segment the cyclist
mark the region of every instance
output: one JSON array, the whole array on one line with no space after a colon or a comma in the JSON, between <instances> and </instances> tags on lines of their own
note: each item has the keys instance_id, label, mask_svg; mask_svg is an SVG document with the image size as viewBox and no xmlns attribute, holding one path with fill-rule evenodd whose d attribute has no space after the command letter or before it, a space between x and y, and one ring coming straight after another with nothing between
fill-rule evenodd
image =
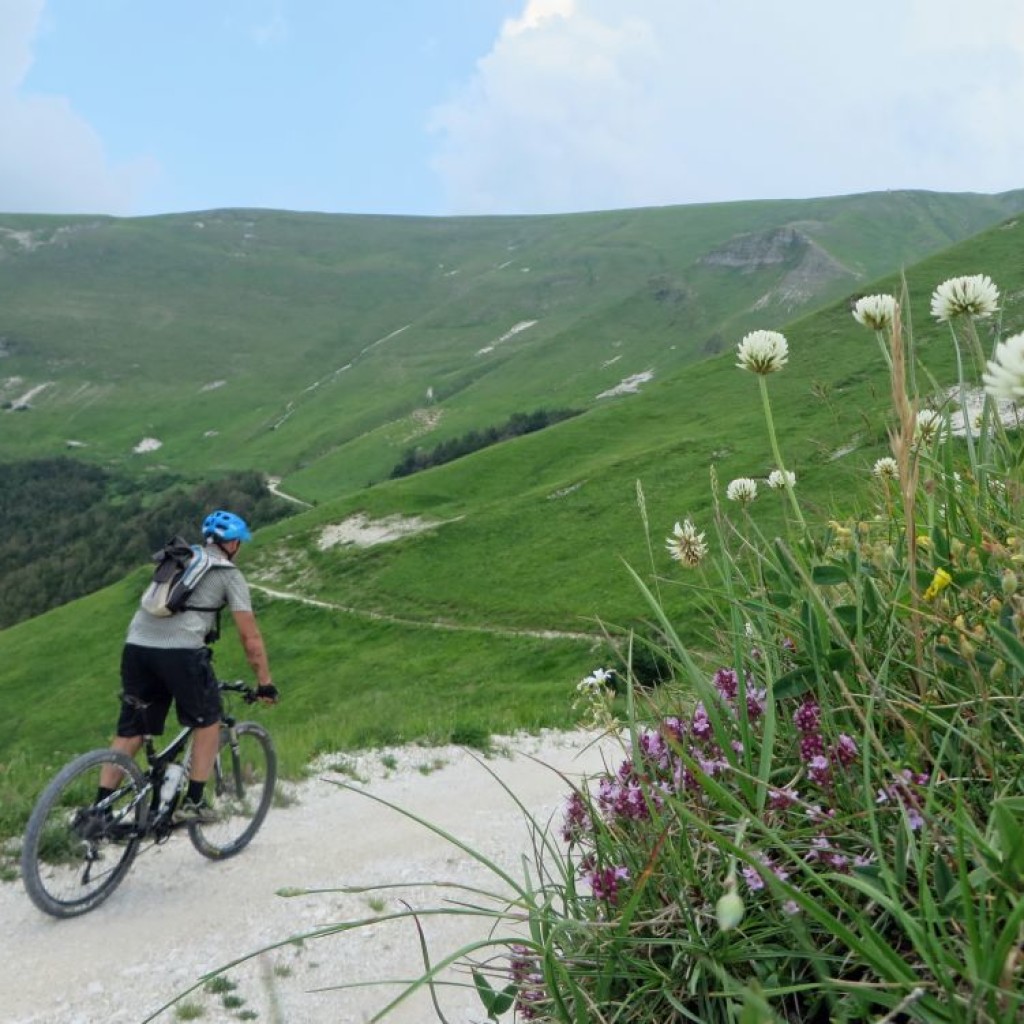
<instances>
[{"instance_id":1,"label":"cyclist","mask_svg":"<svg viewBox=\"0 0 1024 1024\"><path fill-rule=\"evenodd\" d=\"M241 571L232 563L242 543L252 538L245 520L230 511L215 510L204 519L201 529L212 564L196 587L185 610L162 618L139 608L129 626L121 660L121 709L112 748L133 758L142 746L144 735L161 735L172 698L181 724L194 729L187 795L173 814L175 823L215 821L216 811L205 801L204 790L218 752L222 701L213 671L211 643L217 638L220 607L230 608L244 652L257 680L256 698L265 703L277 703L279 693L273 684L264 643L252 609L249 588ZM117 766L105 766L101 774L97 802L110 794L121 781Z\"/></svg>"}]
</instances>

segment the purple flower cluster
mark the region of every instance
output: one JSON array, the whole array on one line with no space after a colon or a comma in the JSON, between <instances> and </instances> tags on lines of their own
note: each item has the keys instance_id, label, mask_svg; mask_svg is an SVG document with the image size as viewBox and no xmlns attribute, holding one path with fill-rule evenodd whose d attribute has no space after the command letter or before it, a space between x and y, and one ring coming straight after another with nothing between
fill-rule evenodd
<instances>
[{"instance_id":1,"label":"purple flower cluster","mask_svg":"<svg viewBox=\"0 0 1024 1024\"><path fill-rule=\"evenodd\" d=\"M723 668L718 670L713 678L713 684L728 705L734 708L740 696L739 677L733 668ZM755 687L753 678L748 672L745 679L745 689L747 713L748 718L753 721L761 718L765 710L766 691L762 688Z\"/></svg>"},{"instance_id":2,"label":"purple flower cluster","mask_svg":"<svg viewBox=\"0 0 1024 1024\"><path fill-rule=\"evenodd\" d=\"M600 781L597 794L597 802L607 820L620 820L639 821L649 819L651 812L645 788L646 782L635 770L633 762L627 759L623 761L614 777L606 776Z\"/></svg>"},{"instance_id":3,"label":"purple flower cluster","mask_svg":"<svg viewBox=\"0 0 1024 1024\"><path fill-rule=\"evenodd\" d=\"M688 718L667 717L655 728L637 731L631 755L598 779L592 796L575 790L565 804L562 834L565 841L580 848L579 874L604 913L620 903L632 879L627 863L646 863L651 851L645 840L661 833L662 819L672 797L686 796L692 812L716 814L716 802L709 797L704 778L717 778L727 785L736 755L744 753L741 738L756 744L768 697L751 674L724 667L713 674L711 697L695 704ZM802 860L821 869L847 874L867 862L866 850L855 835L836 830L847 784L856 784L857 773L850 770L861 757L856 740L844 733L834 734L818 701L808 696L795 708L792 717L801 772L791 773L784 763L773 767L792 780L769 788L766 811L785 829L792 827L796 847L808 842ZM768 890L775 881L793 885L790 874L796 866L790 849L754 851L751 861L739 869L750 894ZM878 793L879 802L896 801L911 814L920 806L913 791L921 782L906 772ZM788 897L779 907L786 914L799 913L799 905ZM817 804L804 793L800 779L817 789Z\"/></svg>"},{"instance_id":4,"label":"purple flower cluster","mask_svg":"<svg viewBox=\"0 0 1024 1024\"><path fill-rule=\"evenodd\" d=\"M530 948L520 945L512 945L509 972L511 979L518 987L516 998L516 1011L523 1021L547 1019L550 1007L547 991L544 986L544 980L537 954Z\"/></svg>"},{"instance_id":5,"label":"purple flower cluster","mask_svg":"<svg viewBox=\"0 0 1024 1024\"><path fill-rule=\"evenodd\" d=\"M775 864L771 858L765 855L759 856L760 866L746 865L740 870L750 891L759 891L765 888L765 876L770 873L780 880L785 882L789 877L789 871L783 867Z\"/></svg>"},{"instance_id":6,"label":"purple flower cluster","mask_svg":"<svg viewBox=\"0 0 1024 1024\"><path fill-rule=\"evenodd\" d=\"M829 789L834 783L834 771L849 768L858 758L859 752L856 742L846 734L841 734L831 748L827 748L821 729L821 711L817 702L809 697L797 709L793 716L793 722L800 736L799 746L800 756L806 767L808 779L820 787Z\"/></svg>"},{"instance_id":7,"label":"purple flower cluster","mask_svg":"<svg viewBox=\"0 0 1024 1024\"><path fill-rule=\"evenodd\" d=\"M596 899L601 900L613 905L618 902L619 883L628 881L630 877L629 868L619 865L593 869L589 871L588 881L593 895Z\"/></svg>"},{"instance_id":8,"label":"purple flower cluster","mask_svg":"<svg viewBox=\"0 0 1024 1024\"><path fill-rule=\"evenodd\" d=\"M619 824L646 821L663 806L665 797L682 792L701 793L701 787L696 774L680 754L683 750L705 776L716 777L728 770L730 763L725 751L717 744L712 716L703 702L697 702L687 723L676 717L666 718L658 729L638 733L633 759L625 759L614 774L607 774L597 783L596 804L605 820ZM713 676L713 684L721 699L723 712L729 712L727 723L734 723L738 701L745 699L747 718L751 723L761 719L765 711L766 690L756 687L748 674L741 684L735 669L722 668ZM594 830L585 801L575 792L568 800L564 813L562 836L569 843L585 841ZM743 747L738 738L731 736L728 742L733 753L742 753Z\"/></svg>"},{"instance_id":9,"label":"purple flower cluster","mask_svg":"<svg viewBox=\"0 0 1024 1024\"><path fill-rule=\"evenodd\" d=\"M561 834L564 842L569 843L577 841L591 832L593 827L588 806L578 790L573 790L566 802L563 817L563 822Z\"/></svg>"},{"instance_id":10,"label":"purple flower cluster","mask_svg":"<svg viewBox=\"0 0 1024 1024\"><path fill-rule=\"evenodd\" d=\"M876 802L880 804L892 801L899 804L905 812L911 830L918 830L925 824L923 813L923 791L931 777L926 773L915 773L908 769L903 769L894 776L888 785L883 787L878 791Z\"/></svg>"}]
</instances>

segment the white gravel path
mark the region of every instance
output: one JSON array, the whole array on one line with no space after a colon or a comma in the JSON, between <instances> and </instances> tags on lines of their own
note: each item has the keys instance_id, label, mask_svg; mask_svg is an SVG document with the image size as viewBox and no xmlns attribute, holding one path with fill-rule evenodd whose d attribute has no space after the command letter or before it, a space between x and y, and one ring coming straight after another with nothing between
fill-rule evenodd
<instances>
[{"instance_id":1,"label":"white gravel path","mask_svg":"<svg viewBox=\"0 0 1024 1024\"><path fill-rule=\"evenodd\" d=\"M284 940L328 925L401 910L400 899L420 908L439 906L446 894L429 886L367 894L326 893L284 898L278 890L441 881L497 886L494 876L445 840L363 794L342 789L327 780L359 780L355 786L394 803L447 830L522 879L521 857L529 849L529 831L521 812L486 769L461 748L398 748L347 758L344 773L326 771L294 787L295 803L274 809L251 847L223 864L202 859L183 835L141 855L124 883L105 904L82 918L59 922L37 912L18 883L0 885L0 1020L6 1024L138 1024L207 973L273 943L286 943L227 972L240 1007L226 1008L223 995L201 989L186 999L202 1010L202 1024L230 1024L246 1018L269 1024L361 1024L384 1007L397 989L383 984L332 990L333 986L417 976L422 968L414 924L408 919L293 943ZM497 741L505 753L484 762L522 801L540 824L557 823L568 788L558 771L577 781L616 761L614 746L584 733L546 733ZM488 931L487 921L445 916L421 918L435 960ZM464 971L448 976L461 985L438 989L449 1024L470 1024L487 1019ZM386 1017L393 1024L426 1024L437 1019L422 990ZM181 1009L168 1008L155 1019L161 1024L182 1020Z\"/></svg>"}]
</instances>

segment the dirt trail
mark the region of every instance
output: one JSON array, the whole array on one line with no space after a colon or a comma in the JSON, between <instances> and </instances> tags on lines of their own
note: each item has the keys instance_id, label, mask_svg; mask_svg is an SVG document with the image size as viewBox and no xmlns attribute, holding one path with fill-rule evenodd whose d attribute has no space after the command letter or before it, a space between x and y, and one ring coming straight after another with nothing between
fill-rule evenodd
<instances>
[{"instance_id":1,"label":"dirt trail","mask_svg":"<svg viewBox=\"0 0 1024 1024\"><path fill-rule=\"evenodd\" d=\"M455 632L466 632L509 637L517 636L541 639L565 639L596 644L606 641L604 636L594 633L553 630L536 630L488 625L464 624L440 621L429 622L407 619L392 615L339 604L265 586L250 579L249 584L252 590L258 591L274 599L293 601L320 608L337 611L354 616L401 625Z\"/></svg>"},{"instance_id":2,"label":"dirt trail","mask_svg":"<svg viewBox=\"0 0 1024 1024\"><path fill-rule=\"evenodd\" d=\"M452 881L507 891L494 876L453 845L366 796L374 793L445 829L522 880L521 856L529 850L529 831L520 810L486 769L461 748L401 748L366 753L342 774L323 774L295 787L295 804L274 810L249 849L223 864L205 861L182 836L142 854L127 879L106 904L82 918L58 922L37 912L18 883L0 885L0 1020L7 1024L137 1024L207 973L272 943L285 943L230 970L231 997L245 1000L238 1008L225 1008L223 996L202 990L189 999L203 1006L202 1024L234 1024L248 1010L263 1024L351 1024L368 1021L396 991L384 984L338 990L334 986L417 976L422 971L418 941L412 921L391 922L291 944L287 939L336 923L400 911L401 899L418 908L438 906L445 894L420 882ZM556 822L569 786L556 772L575 778L600 771L612 748L583 733L549 733L506 741L510 754L485 761L541 823ZM488 932L486 919L445 916L421 919L434 958ZM437 990L450 1024L480 1022L486 1018L464 972L448 975L460 985ZM393 1011L390 1024L423 1024L436 1019L425 991ZM280 889L386 885L393 882L411 887L372 894L324 893L286 898L276 894ZM326 780L351 780L352 769L361 779L355 793ZM156 1018L162 1024L179 1020L172 1008Z\"/></svg>"}]
</instances>

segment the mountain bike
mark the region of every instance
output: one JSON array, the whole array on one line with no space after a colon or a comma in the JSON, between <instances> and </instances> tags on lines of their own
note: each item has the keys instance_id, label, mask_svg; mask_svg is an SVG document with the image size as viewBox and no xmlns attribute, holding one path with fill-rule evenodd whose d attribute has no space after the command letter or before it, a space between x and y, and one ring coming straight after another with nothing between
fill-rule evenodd
<instances>
[{"instance_id":1,"label":"mountain bike","mask_svg":"<svg viewBox=\"0 0 1024 1024\"><path fill-rule=\"evenodd\" d=\"M159 753L151 736L144 737L145 769L125 754L108 749L93 750L68 763L44 789L29 818L21 855L21 873L28 896L41 911L61 919L88 913L109 897L125 878L139 851L165 842L176 832L185 829L196 851L212 860L234 856L247 846L262 825L272 802L277 768L277 756L269 732L253 721L237 722L224 702L219 750L208 786L212 791L216 821L175 824L173 814L187 789L193 729L185 728ZM121 780L114 793L95 803L101 769L110 764L121 770ZM219 683L222 694L239 693L246 703L254 703L256 690L241 682Z\"/></svg>"}]
</instances>

